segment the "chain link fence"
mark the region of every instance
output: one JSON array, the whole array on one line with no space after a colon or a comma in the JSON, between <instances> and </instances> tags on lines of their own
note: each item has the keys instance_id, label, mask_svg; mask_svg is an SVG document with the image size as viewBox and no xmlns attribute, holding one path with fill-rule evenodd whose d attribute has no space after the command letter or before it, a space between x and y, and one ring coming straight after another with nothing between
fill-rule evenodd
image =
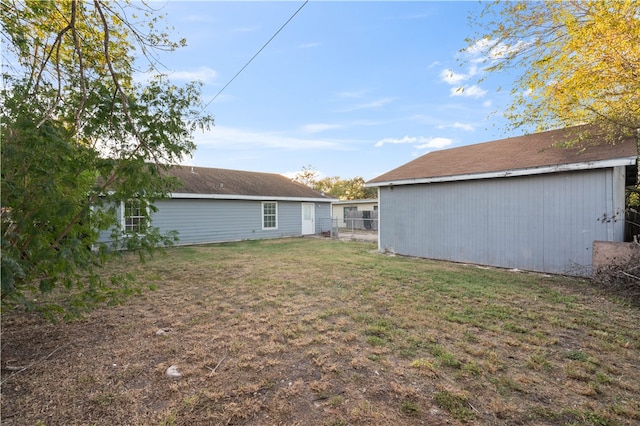
<instances>
[{"instance_id":1,"label":"chain link fence","mask_svg":"<svg viewBox=\"0 0 640 426\"><path fill-rule=\"evenodd\" d=\"M335 239L345 239L377 242L378 232L378 211L353 211L347 213L344 218L332 218L331 237Z\"/></svg>"}]
</instances>

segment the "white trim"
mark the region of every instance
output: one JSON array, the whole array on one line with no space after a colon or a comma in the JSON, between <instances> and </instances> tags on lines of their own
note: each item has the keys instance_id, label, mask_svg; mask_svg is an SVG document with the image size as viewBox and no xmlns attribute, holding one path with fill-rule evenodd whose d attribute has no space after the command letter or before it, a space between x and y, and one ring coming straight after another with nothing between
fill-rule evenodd
<instances>
[{"instance_id":1,"label":"white trim","mask_svg":"<svg viewBox=\"0 0 640 426\"><path fill-rule=\"evenodd\" d=\"M303 202L301 205L301 235L312 235L316 233L315 224L315 203L307 203ZM309 220L305 220L305 206L311 206L311 216L310 220L311 224L311 232L305 233L305 222L309 223Z\"/></svg>"},{"instance_id":2,"label":"white trim","mask_svg":"<svg viewBox=\"0 0 640 426\"><path fill-rule=\"evenodd\" d=\"M348 200L344 200L333 202L332 201L332 205L336 205L355 204L374 204L378 203L378 199L374 199L366 199Z\"/></svg>"},{"instance_id":3,"label":"white trim","mask_svg":"<svg viewBox=\"0 0 640 426\"><path fill-rule=\"evenodd\" d=\"M126 221L126 205L127 201L120 201L120 222L122 231L124 235L135 234L132 232L127 232ZM147 229L151 226L151 215L149 204L149 202L145 200L144 202L145 208L145 216L146 221ZM143 235L136 232L135 235ZM141 217L143 216L138 216Z\"/></svg>"},{"instance_id":4,"label":"white trim","mask_svg":"<svg viewBox=\"0 0 640 426\"><path fill-rule=\"evenodd\" d=\"M262 230L277 230L278 228L278 205L277 201L271 201L262 201L261 204L261 214ZM271 203L275 204L275 227L265 227L265 215L264 208L266 203Z\"/></svg>"},{"instance_id":5,"label":"white trim","mask_svg":"<svg viewBox=\"0 0 640 426\"><path fill-rule=\"evenodd\" d=\"M183 199L203 199L240 200L263 201L285 201L318 202L330 203L338 199L326 198L311 198L295 197L261 196L244 195L222 194L209 194L187 193L171 193L168 198Z\"/></svg>"},{"instance_id":6,"label":"white trim","mask_svg":"<svg viewBox=\"0 0 640 426\"><path fill-rule=\"evenodd\" d=\"M593 169L632 165L636 164L637 157L626 157L624 158L574 163L539 167L535 168L507 170L503 171L437 177L423 178L404 179L371 183L366 183L364 187L377 187L399 185L421 184L430 183L447 182L506 177L536 175L540 174Z\"/></svg>"}]
</instances>

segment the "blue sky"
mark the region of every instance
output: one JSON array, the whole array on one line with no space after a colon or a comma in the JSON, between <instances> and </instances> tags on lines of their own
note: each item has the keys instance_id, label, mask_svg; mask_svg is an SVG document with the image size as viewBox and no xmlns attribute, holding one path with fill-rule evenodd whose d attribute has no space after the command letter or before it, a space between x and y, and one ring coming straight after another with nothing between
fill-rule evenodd
<instances>
[{"instance_id":1,"label":"blue sky","mask_svg":"<svg viewBox=\"0 0 640 426\"><path fill-rule=\"evenodd\" d=\"M185 164L292 175L304 166L313 166L322 176L361 177L371 179L428 152L513 136L505 131L505 122L500 112L508 104L512 78L509 74L495 75L478 84L483 72L474 52L461 53L473 31L468 24L468 15L482 10L484 2L331 2L311 0L273 40L207 108L217 123L210 132L196 132L197 151ZM174 27L172 35L186 38L188 46L161 58L172 81L202 80L204 102L209 102L258 51L304 2L300 1L260 2L169 1L153 4L165 14L167 25Z\"/></svg>"}]
</instances>

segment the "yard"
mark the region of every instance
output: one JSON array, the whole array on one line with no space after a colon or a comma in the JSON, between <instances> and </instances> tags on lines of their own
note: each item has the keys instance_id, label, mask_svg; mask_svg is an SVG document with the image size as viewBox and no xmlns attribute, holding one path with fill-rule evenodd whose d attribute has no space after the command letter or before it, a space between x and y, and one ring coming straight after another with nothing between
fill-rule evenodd
<instances>
[{"instance_id":1,"label":"yard","mask_svg":"<svg viewBox=\"0 0 640 426\"><path fill-rule=\"evenodd\" d=\"M75 322L52 324L28 315L2 312L2 425L190 425L194 424L303 425L430 425L448 424L627 425L640 423L640 311L599 293L588 281L378 254L374 244L310 238L296 238L171 249L141 266L126 257L110 268L128 268L154 288L117 306L101 308ZM165 372L173 364L183 376L169 379Z\"/></svg>"}]
</instances>

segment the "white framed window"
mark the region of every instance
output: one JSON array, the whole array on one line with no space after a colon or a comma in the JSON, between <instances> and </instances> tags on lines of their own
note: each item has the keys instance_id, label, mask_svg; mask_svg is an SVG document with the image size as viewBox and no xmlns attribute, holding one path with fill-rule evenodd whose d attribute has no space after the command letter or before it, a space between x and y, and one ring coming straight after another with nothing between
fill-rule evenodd
<instances>
[{"instance_id":1,"label":"white framed window","mask_svg":"<svg viewBox=\"0 0 640 426\"><path fill-rule=\"evenodd\" d=\"M277 202L262 202L262 229L277 229L278 227Z\"/></svg>"},{"instance_id":2,"label":"white framed window","mask_svg":"<svg viewBox=\"0 0 640 426\"><path fill-rule=\"evenodd\" d=\"M144 234L147 230L149 223L149 212L147 203L143 200L135 198L122 203L122 222L124 230L126 234Z\"/></svg>"}]
</instances>

